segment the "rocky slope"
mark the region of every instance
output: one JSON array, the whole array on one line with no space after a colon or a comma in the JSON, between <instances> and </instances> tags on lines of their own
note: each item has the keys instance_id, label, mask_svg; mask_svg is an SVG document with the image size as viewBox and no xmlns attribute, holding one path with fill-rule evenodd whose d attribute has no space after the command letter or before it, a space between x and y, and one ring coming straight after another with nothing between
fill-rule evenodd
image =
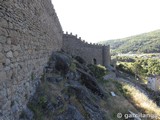
<instances>
[{"instance_id":1,"label":"rocky slope","mask_svg":"<svg viewBox=\"0 0 160 120\"><path fill-rule=\"evenodd\" d=\"M101 99L105 99L104 91L101 89L92 73L88 67L86 66L85 61L78 57L74 59L70 56L64 53L53 53L52 57L51 57L43 77L42 75L42 82L38 89L37 90L36 94L32 97L28 106L29 107L31 111L26 113L26 112L21 113L21 118L26 119L36 119L38 120L43 119L47 120L45 119L51 120L49 119L58 120L83 120L87 119L98 120L104 120L105 118L103 110L99 107L98 103Z\"/></svg>"},{"instance_id":2,"label":"rocky slope","mask_svg":"<svg viewBox=\"0 0 160 120\"><path fill-rule=\"evenodd\" d=\"M44 71L44 74L41 79L41 82L35 94L31 98L28 104L28 108L22 112L20 116L20 120L114 120L121 120L116 116L118 112L128 113L128 109L136 112L136 109L125 99L116 86L115 82L111 80L109 81L104 81L101 76L105 75L108 71L104 67L100 66L90 65L86 65L85 61L81 58L77 56L78 57L73 57L65 53L61 52L54 52L49 61L47 66ZM110 96L110 91L114 91L117 95L117 97Z\"/></svg>"}]
</instances>

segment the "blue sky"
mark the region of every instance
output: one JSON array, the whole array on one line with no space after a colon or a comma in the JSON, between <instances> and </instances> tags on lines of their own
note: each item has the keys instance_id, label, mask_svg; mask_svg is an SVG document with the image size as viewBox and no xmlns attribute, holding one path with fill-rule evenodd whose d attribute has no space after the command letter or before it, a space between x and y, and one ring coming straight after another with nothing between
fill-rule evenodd
<instances>
[{"instance_id":1,"label":"blue sky","mask_svg":"<svg viewBox=\"0 0 160 120\"><path fill-rule=\"evenodd\" d=\"M160 6L160 0L65 0L52 0L52 4L53 3L61 23L62 27L64 31L72 32L74 34L79 34L77 35L88 42L97 42L99 41L113 39L127 37L129 36L160 29L160 9L159 4Z\"/></svg>"}]
</instances>

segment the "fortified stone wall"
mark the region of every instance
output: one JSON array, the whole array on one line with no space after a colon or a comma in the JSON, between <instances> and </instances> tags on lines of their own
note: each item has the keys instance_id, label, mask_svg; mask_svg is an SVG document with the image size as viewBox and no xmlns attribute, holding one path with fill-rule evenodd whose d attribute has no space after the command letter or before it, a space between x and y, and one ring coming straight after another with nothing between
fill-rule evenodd
<instances>
[{"instance_id":1,"label":"fortified stone wall","mask_svg":"<svg viewBox=\"0 0 160 120\"><path fill-rule=\"evenodd\" d=\"M67 52L75 56L81 56L88 64L92 64L96 63L97 64L101 64L105 66L111 65L110 64L110 46L108 45L109 46L104 46L97 44L89 44L83 40L82 42L81 38L78 38L76 34L74 37L74 35L66 33L67 34L63 34L63 45L62 49Z\"/></svg>"},{"instance_id":2,"label":"fortified stone wall","mask_svg":"<svg viewBox=\"0 0 160 120\"><path fill-rule=\"evenodd\" d=\"M62 45L62 36L63 32L57 16L53 7L50 0L0 0L0 120L18 120L18 116L23 108L24 109L27 102L30 96L34 93L40 77L43 71L44 66L45 66L52 51L56 51L61 49Z\"/></svg>"}]
</instances>

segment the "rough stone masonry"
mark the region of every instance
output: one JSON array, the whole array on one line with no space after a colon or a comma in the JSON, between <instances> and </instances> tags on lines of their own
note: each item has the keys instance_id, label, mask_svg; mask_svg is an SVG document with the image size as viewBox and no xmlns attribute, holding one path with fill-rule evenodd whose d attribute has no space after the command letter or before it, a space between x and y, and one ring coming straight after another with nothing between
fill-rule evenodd
<instances>
[{"instance_id":1,"label":"rough stone masonry","mask_svg":"<svg viewBox=\"0 0 160 120\"><path fill-rule=\"evenodd\" d=\"M0 120L12 120L17 118L23 108L25 110L25 106L29 98L34 92L44 68L52 51L56 51L61 49L62 45L62 36L63 32L57 16L53 7L50 0L0 0Z\"/></svg>"},{"instance_id":2,"label":"rough stone masonry","mask_svg":"<svg viewBox=\"0 0 160 120\"><path fill-rule=\"evenodd\" d=\"M104 44L104 46L97 44L88 43L83 40L80 39L82 38L78 38L77 35L72 35L72 33L68 34L68 32L65 34L63 34L63 44L62 49L66 52L67 52L72 55L75 56L81 56L87 63L88 64L100 64L106 66L106 67L110 65L110 58L111 60L110 53L110 47L109 45L105 46Z\"/></svg>"},{"instance_id":3,"label":"rough stone masonry","mask_svg":"<svg viewBox=\"0 0 160 120\"><path fill-rule=\"evenodd\" d=\"M62 29L60 23L53 7L50 0L0 0L0 120L15 120L19 119L18 117L23 109L26 109L26 105L29 99L34 93L40 81L40 78L43 72L43 69L47 63L48 59L53 51L59 51L62 47L63 42L63 48L68 52L74 55L78 55L82 57L89 63L93 60L98 64L109 65L110 59L109 46L100 46L88 44L81 41L79 45L76 42L77 38L71 38L75 36L67 36L63 35ZM73 49L66 49L70 47L73 47ZM70 41L66 41L70 38ZM75 50L75 54L73 53Z\"/></svg>"}]
</instances>

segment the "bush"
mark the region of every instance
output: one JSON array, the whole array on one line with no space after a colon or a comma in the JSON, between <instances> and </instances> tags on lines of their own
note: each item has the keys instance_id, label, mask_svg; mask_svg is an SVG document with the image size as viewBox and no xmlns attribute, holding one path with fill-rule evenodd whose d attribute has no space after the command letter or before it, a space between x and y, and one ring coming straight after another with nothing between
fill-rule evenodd
<instances>
[{"instance_id":1,"label":"bush","mask_svg":"<svg viewBox=\"0 0 160 120\"><path fill-rule=\"evenodd\" d=\"M134 75L134 73L128 66L121 64L120 64L116 66L116 69L120 70L131 75Z\"/></svg>"},{"instance_id":2,"label":"bush","mask_svg":"<svg viewBox=\"0 0 160 120\"><path fill-rule=\"evenodd\" d=\"M100 65L95 65L89 64L88 66L91 71L92 72L93 72L96 78L100 78L107 74L107 70L104 66Z\"/></svg>"}]
</instances>

